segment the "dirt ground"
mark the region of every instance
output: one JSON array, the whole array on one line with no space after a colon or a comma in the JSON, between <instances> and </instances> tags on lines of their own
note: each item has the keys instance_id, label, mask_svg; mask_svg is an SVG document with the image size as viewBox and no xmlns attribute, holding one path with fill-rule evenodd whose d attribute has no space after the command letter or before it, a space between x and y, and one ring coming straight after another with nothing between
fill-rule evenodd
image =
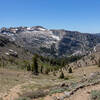
<instances>
[{"instance_id":1,"label":"dirt ground","mask_svg":"<svg viewBox=\"0 0 100 100\"><path fill-rule=\"evenodd\" d=\"M41 74L38 76L33 76L29 73L24 71L20 71L5 69L0 69L0 97L4 98L2 99L5 100L14 100L14 99L19 97L19 95L25 92L32 90L36 90L41 88L43 89L47 89L51 87L55 86L64 82L69 82L67 83L74 81L79 81L83 76L83 75L85 71L87 78L91 73L95 72L100 71L100 68L96 66L88 66L90 67L81 68L74 70L72 74L68 74L68 72L64 71L65 77L70 76L74 78L67 80L62 80L57 77L58 76L48 75L41 75ZM87 87L79 90L73 95L68 99L64 99L67 100L88 100L89 94L90 91L96 89L100 89L100 85L98 83L98 85L90 87ZM49 96L45 96L47 97L42 100L51 100L53 99ZM58 96L60 95L63 95L63 93L58 93L56 94L52 94Z\"/></svg>"}]
</instances>

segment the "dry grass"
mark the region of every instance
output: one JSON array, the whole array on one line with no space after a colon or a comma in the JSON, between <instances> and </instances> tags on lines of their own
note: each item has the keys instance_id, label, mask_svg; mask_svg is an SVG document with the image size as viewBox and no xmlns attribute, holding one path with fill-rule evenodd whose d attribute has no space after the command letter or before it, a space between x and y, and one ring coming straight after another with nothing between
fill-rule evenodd
<instances>
[{"instance_id":1,"label":"dry grass","mask_svg":"<svg viewBox=\"0 0 100 100\"><path fill-rule=\"evenodd\" d=\"M8 90L18 84L26 82L29 75L27 72L19 71L7 69L4 69L0 68L0 92L4 92Z\"/></svg>"},{"instance_id":2,"label":"dry grass","mask_svg":"<svg viewBox=\"0 0 100 100\"><path fill-rule=\"evenodd\" d=\"M51 75L47 75L43 74L45 75L40 74L39 76L35 76L28 72L19 70L9 69L4 69L0 68L0 93L6 92L10 89L19 84L23 84L22 87L22 91L24 92L28 91L32 90L31 91L40 89L44 89L42 88L46 89L50 87L54 86L61 83L63 81L58 79L58 78Z\"/></svg>"},{"instance_id":3,"label":"dry grass","mask_svg":"<svg viewBox=\"0 0 100 100\"><path fill-rule=\"evenodd\" d=\"M24 94L26 92L35 91L41 89L47 90L52 87L62 83L64 82L68 83L72 82L79 81L83 78L84 72L88 78L89 74L90 76L90 73L96 72L100 71L100 68L96 66L88 66L90 67L86 67L73 70L73 73L69 74L67 71L64 71L65 77L66 77L70 78L68 80L60 79L58 77L60 73L61 72L56 73L57 75L58 76L54 76L51 74L47 75L45 74L41 74L38 76L31 75L31 73L24 71L18 70L2 69L0 67L0 93L6 92L10 89L19 84L24 84L22 85L21 86L21 90Z\"/></svg>"},{"instance_id":4,"label":"dry grass","mask_svg":"<svg viewBox=\"0 0 100 100\"><path fill-rule=\"evenodd\" d=\"M97 66L93 66L83 67L76 69L73 70L73 73L69 74L65 72L67 71L64 71L65 75L67 76L67 75L75 77L71 80L76 81L74 80L78 81L82 79L85 73L87 78L88 77L89 77L90 74L94 72L100 72L100 68L96 65Z\"/></svg>"}]
</instances>

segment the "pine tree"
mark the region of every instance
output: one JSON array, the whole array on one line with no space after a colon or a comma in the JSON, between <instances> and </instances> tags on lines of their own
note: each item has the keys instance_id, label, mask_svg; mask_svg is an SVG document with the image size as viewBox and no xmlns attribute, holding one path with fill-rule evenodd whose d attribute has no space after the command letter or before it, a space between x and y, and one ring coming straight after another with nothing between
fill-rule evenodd
<instances>
[{"instance_id":1,"label":"pine tree","mask_svg":"<svg viewBox=\"0 0 100 100\"><path fill-rule=\"evenodd\" d=\"M41 66L40 72L43 73L43 66Z\"/></svg>"},{"instance_id":2,"label":"pine tree","mask_svg":"<svg viewBox=\"0 0 100 100\"><path fill-rule=\"evenodd\" d=\"M64 78L64 74L62 70L61 73L59 77L59 78L63 79Z\"/></svg>"},{"instance_id":3,"label":"pine tree","mask_svg":"<svg viewBox=\"0 0 100 100\"><path fill-rule=\"evenodd\" d=\"M69 73L72 73L72 68L71 67L68 69Z\"/></svg>"},{"instance_id":4,"label":"pine tree","mask_svg":"<svg viewBox=\"0 0 100 100\"><path fill-rule=\"evenodd\" d=\"M39 74L38 69L38 60L37 55L35 55L32 60L33 60L32 69L33 74L38 75Z\"/></svg>"},{"instance_id":5,"label":"pine tree","mask_svg":"<svg viewBox=\"0 0 100 100\"><path fill-rule=\"evenodd\" d=\"M31 68L30 64L27 64L27 71L31 71Z\"/></svg>"},{"instance_id":6,"label":"pine tree","mask_svg":"<svg viewBox=\"0 0 100 100\"><path fill-rule=\"evenodd\" d=\"M98 67L100 67L100 59L99 57L98 63Z\"/></svg>"}]
</instances>

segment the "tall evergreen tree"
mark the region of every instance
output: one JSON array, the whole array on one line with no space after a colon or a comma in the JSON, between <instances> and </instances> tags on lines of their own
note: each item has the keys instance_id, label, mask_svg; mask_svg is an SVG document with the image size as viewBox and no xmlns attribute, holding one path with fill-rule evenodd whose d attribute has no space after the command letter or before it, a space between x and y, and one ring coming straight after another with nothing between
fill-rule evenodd
<instances>
[{"instance_id":1,"label":"tall evergreen tree","mask_svg":"<svg viewBox=\"0 0 100 100\"><path fill-rule=\"evenodd\" d=\"M64 79L64 74L62 70L61 69L61 73L59 77L59 78Z\"/></svg>"},{"instance_id":2,"label":"tall evergreen tree","mask_svg":"<svg viewBox=\"0 0 100 100\"><path fill-rule=\"evenodd\" d=\"M100 67L100 59L99 57L98 63L98 67Z\"/></svg>"},{"instance_id":3,"label":"tall evergreen tree","mask_svg":"<svg viewBox=\"0 0 100 100\"><path fill-rule=\"evenodd\" d=\"M70 72L68 73L72 73L72 68L70 67L68 71Z\"/></svg>"},{"instance_id":4,"label":"tall evergreen tree","mask_svg":"<svg viewBox=\"0 0 100 100\"><path fill-rule=\"evenodd\" d=\"M31 71L31 68L30 64L27 64L27 71Z\"/></svg>"},{"instance_id":5,"label":"tall evergreen tree","mask_svg":"<svg viewBox=\"0 0 100 100\"><path fill-rule=\"evenodd\" d=\"M43 73L43 66L41 66L40 72Z\"/></svg>"},{"instance_id":6,"label":"tall evergreen tree","mask_svg":"<svg viewBox=\"0 0 100 100\"><path fill-rule=\"evenodd\" d=\"M33 60L32 70L33 74L38 75L39 74L38 69L38 57L35 53L35 55L32 60Z\"/></svg>"}]
</instances>

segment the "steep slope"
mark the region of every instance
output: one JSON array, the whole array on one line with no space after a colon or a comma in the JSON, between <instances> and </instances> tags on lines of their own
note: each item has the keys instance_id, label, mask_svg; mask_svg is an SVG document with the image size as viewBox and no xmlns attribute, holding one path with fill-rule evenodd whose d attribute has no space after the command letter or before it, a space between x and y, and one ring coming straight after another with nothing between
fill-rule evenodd
<instances>
[{"instance_id":1,"label":"steep slope","mask_svg":"<svg viewBox=\"0 0 100 100\"><path fill-rule=\"evenodd\" d=\"M9 36L2 34L0 34L0 62L2 58L3 59L11 59L9 58L13 57L20 60L23 59L21 60L27 59L31 59L32 55L32 54L23 48L18 45L16 45L14 41L11 40L11 38L9 38Z\"/></svg>"},{"instance_id":2,"label":"steep slope","mask_svg":"<svg viewBox=\"0 0 100 100\"><path fill-rule=\"evenodd\" d=\"M95 35L100 36L100 33L96 33Z\"/></svg>"},{"instance_id":3,"label":"steep slope","mask_svg":"<svg viewBox=\"0 0 100 100\"><path fill-rule=\"evenodd\" d=\"M29 51L33 53L38 53L44 56L56 56L60 57L65 56L75 55L79 54L84 55L91 52L98 43L100 43L100 36L98 36L94 34L81 33L76 31L59 30L49 30L41 26L35 26L33 27L23 27L7 28L2 28L0 31L1 34L5 34L5 36L8 36L10 41L12 41L17 45L21 47L23 47Z\"/></svg>"},{"instance_id":4,"label":"steep slope","mask_svg":"<svg viewBox=\"0 0 100 100\"><path fill-rule=\"evenodd\" d=\"M70 31L62 30L63 35L64 33L63 37L59 43L59 50L58 48L59 55L66 55L76 53L84 54L88 53L93 50L93 47L97 45L99 42L100 44L100 37L97 36L93 34L94 35L90 34L82 33L74 31ZM61 32L57 30L56 33L60 34L59 33Z\"/></svg>"},{"instance_id":5,"label":"steep slope","mask_svg":"<svg viewBox=\"0 0 100 100\"><path fill-rule=\"evenodd\" d=\"M69 66L75 68L81 67L85 67L90 66L97 65L100 58L100 44L99 44L95 46L93 52L90 52L92 53L85 55L87 56L81 57L83 58L70 64Z\"/></svg>"}]
</instances>

